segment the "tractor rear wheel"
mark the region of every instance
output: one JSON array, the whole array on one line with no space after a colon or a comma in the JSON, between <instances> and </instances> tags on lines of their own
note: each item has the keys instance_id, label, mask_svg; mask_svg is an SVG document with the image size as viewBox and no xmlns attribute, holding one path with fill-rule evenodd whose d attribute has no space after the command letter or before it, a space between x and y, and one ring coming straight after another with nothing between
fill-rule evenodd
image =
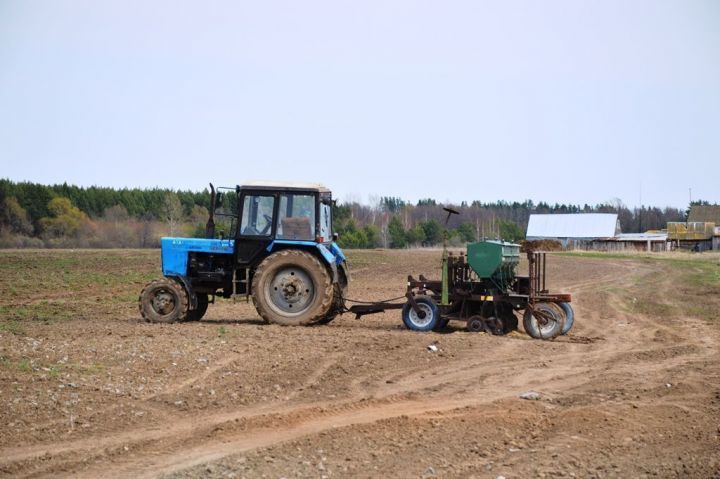
<instances>
[{"instance_id":1,"label":"tractor rear wheel","mask_svg":"<svg viewBox=\"0 0 720 479\"><path fill-rule=\"evenodd\" d=\"M342 286L339 284L335 284L333 288L333 293L334 297L332 306L329 313L324 317L318 320L316 324L327 324L334 320L337 316L343 312L344 300L347 288L346 284Z\"/></svg>"},{"instance_id":2,"label":"tractor rear wheel","mask_svg":"<svg viewBox=\"0 0 720 479\"><path fill-rule=\"evenodd\" d=\"M188 295L184 287L180 283L173 279L165 277L151 282L145 286L140 295L139 302L140 313L145 320L150 322L169 323L186 320L188 310Z\"/></svg>"},{"instance_id":3,"label":"tractor rear wheel","mask_svg":"<svg viewBox=\"0 0 720 479\"><path fill-rule=\"evenodd\" d=\"M189 310L187 314L186 321L199 321L203 317L207 310L209 302L207 294L197 294L197 308L194 310Z\"/></svg>"},{"instance_id":4,"label":"tractor rear wheel","mask_svg":"<svg viewBox=\"0 0 720 479\"><path fill-rule=\"evenodd\" d=\"M337 316L345 311L345 299L349 282L344 269L338 267L338 283L335 283L333 287L333 295L334 293L333 304L329 313L323 318L317 321L317 324L327 324L334 320Z\"/></svg>"},{"instance_id":5,"label":"tractor rear wheel","mask_svg":"<svg viewBox=\"0 0 720 479\"><path fill-rule=\"evenodd\" d=\"M252 282L253 302L259 315L267 321L283 325L307 325L316 323L327 317L334 303L333 285L329 270L317 258L308 252L297 250L282 250L269 256L262 261L256 270Z\"/></svg>"},{"instance_id":6,"label":"tractor rear wheel","mask_svg":"<svg viewBox=\"0 0 720 479\"><path fill-rule=\"evenodd\" d=\"M529 307L525 310L523 321L523 325L527 334L536 339L553 339L562 333L565 321L564 315L560 308L551 303L535 303L534 310Z\"/></svg>"}]
</instances>

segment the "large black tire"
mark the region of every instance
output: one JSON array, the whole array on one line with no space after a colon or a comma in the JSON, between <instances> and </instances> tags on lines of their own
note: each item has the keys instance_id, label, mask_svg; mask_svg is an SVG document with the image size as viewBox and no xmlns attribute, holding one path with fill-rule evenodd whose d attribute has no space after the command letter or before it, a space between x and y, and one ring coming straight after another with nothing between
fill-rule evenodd
<instances>
[{"instance_id":1,"label":"large black tire","mask_svg":"<svg viewBox=\"0 0 720 479\"><path fill-rule=\"evenodd\" d=\"M410 303L406 303L402 310L402 316L403 322L407 328L416 331L430 331L437 327L440 321L440 317L438 309L434 301L427 297L415 297L415 301L422 312L419 314L415 312Z\"/></svg>"},{"instance_id":2,"label":"large black tire","mask_svg":"<svg viewBox=\"0 0 720 479\"><path fill-rule=\"evenodd\" d=\"M252 283L252 298L258 314L267 321L283 325L293 326L314 324L327 317L333 305L334 299L332 279L327 267L310 253L298 250L283 250L269 256L262 261L255 272Z\"/></svg>"},{"instance_id":3,"label":"large black tire","mask_svg":"<svg viewBox=\"0 0 720 479\"><path fill-rule=\"evenodd\" d=\"M523 319L523 325L527 334L536 339L552 339L561 334L564 326L565 318L560 308L551 303L536 303L534 308L542 313L546 316L547 320L546 324L542 325L535 316L530 308L526 309Z\"/></svg>"},{"instance_id":4,"label":"large black tire","mask_svg":"<svg viewBox=\"0 0 720 479\"><path fill-rule=\"evenodd\" d=\"M334 297L332 306L329 313L324 317L318 320L316 324L327 324L334 320L337 316L343 312L344 300L347 288L347 285L342 286L342 285L336 283L333 287L333 293Z\"/></svg>"},{"instance_id":5,"label":"large black tire","mask_svg":"<svg viewBox=\"0 0 720 479\"><path fill-rule=\"evenodd\" d=\"M475 315L470 317L467 321L466 326L467 331L472 332L479 332L484 331L484 324L483 317L479 315Z\"/></svg>"},{"instance_id":6,"label":"large black tire","mask_svg":"<svg viewBox=\"0 0 720 479\"><path fill-rule=\"evenodd\" d=\"M498 313L499 317L503 324L503 330L505 334L518 329L518 320L514 313L514 310L511 304L506 302L500 302L498 305Z\"/></svg>"},{"instance_id":7,"label":"large black tire","mask_svg":"<svg viewBox=\"0 0 720 479\"><path fill-rule=\"evenodd\" d=\"M333 304L329 313L322 319L318 320L317 324L327 324L329 323L345 311L345 299L349 283L349 279L346 274L346 270L344 268L338 267L338 283L334 284L333 289L334 298L333 300Z\"/></svg>"},{"instance_id":8,"label":"large black tire","mask_svg":"<svg viewBox=\"0 0 720 479\"><path fill-rule=\"evenodd\" d=\"M446 318L447 319L440 319L437 324L435 328L432 330L437 331L441 331L445 329L448 325L450 320Z\"/></svg>"},{"instance_id":9,"label":"large black tire","mask_svg":"<svg viewBox=\"0 0 720 479\"><path fill-rule=\"evenodd\" d=\"M162 323L171 323L185 320L188 312L188 295L183 286L175 280L170 278L162 278L151 282L144 287L139 298L139 307L141 315L146 321Z\"/></svg>"},{"instance_id":10,"label":"large black tire","mask_svg":"<svg viewBox=\"0 0 720 479\"><path fill-rule=\"evenodd\" d=\"M186 321L198 321L202 319L208 308L209 302L208 295L203 293L197 295L197 308L194 310L189 310L186 317Z\"/></svg>"},{"instance_id":11,"label":"large black tire","mask_svg":"<svg viewBox=\"0 0 720 479\"><path fill-rule=\"evenodd\" d=\"M566 302L561 302L557 304L563 311L565 315L565 323L562 332L563 335L567 334L572 328L574 324L574 312L570 304Z\"/></svg>"}]
</instances>

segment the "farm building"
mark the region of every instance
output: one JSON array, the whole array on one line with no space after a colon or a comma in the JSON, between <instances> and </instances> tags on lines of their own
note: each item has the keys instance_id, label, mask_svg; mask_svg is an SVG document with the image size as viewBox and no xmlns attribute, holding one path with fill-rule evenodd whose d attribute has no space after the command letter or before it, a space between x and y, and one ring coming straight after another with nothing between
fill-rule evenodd
<instances>
[{"instance_id":1,"label":"farm building","mask_svg":"<svg viewBox=\"0 0 720 479\"><path fill-rule=\"evenodd\" d=\"M667 251L671 249L671 244L668 240L668 236L667 232L661 231L656 232L636 233L619 234L614 237L595 240L592 242L591 249L606 251L623 251L627 250L644 251Z\"/></svg>"},{"instance_id":2,"label":"farm building","mask_svg":"<svg viewBox=\"0 0 720 479\"><path fill-rule=\"evenodd\" d=\"M720 205L697 205L692 206L689 214L688 221L697 222L713 223L714 227L712 241L712 250L720 250Z\"/></svg>"},{"instance_id":3,"label":"farm building","mask_svg":"<svg viewBox=\"0 0 720 479\"><path fill-rule=\"evenodd\" d=\"M690 249L702 251L711 249L716 250L720 249L720 205L696 205L691 207L687 222L672 222L668 223L668 237L677 247L685 249Z\"/></svg>"},{"instance_id":4,"label":"farm building","mask_svg":"<svg viewBox=\"0 0 720 479\"><path fill-rule=\"evenodd\" d=\"M592 248L593 242L616 237L621 232L617 214L594 213L586 214L534 214L530 216L526 236L526 240L555 240L560 242L564 248L572 249L577 248L583 249Z\"/></svg>"}]
</instances>

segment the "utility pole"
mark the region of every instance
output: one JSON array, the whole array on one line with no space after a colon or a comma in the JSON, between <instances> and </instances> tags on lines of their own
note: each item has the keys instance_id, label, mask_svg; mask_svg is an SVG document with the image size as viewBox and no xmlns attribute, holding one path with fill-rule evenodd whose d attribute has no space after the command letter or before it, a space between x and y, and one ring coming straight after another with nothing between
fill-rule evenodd
<instances>
[{"instance_id":1,"label":"utility pole","mask_svg":"<svg viewBox=\"0 0 720 479\"><path fill-rule=\"evenodd\" d=\"M642 200L642 182L640 182L639 200L640 200L639 221L639 233L643 233L642 220L642 213L643 209Z\"/></svg>"}]
</instances>

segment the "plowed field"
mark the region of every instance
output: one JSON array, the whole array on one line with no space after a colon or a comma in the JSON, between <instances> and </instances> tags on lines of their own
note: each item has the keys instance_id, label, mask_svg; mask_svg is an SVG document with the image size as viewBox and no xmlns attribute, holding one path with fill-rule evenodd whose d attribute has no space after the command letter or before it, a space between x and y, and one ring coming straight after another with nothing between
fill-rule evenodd
<instances>
[{"instance_id":1,"label":"plowed field","mask_svg":"<svg viewBox=\"0 0 720 479\"><path fill-rule=\"evenodd\" d=\"M720 256L716 254L675 254L646 256L554 255L548 259L550 289L573 293L576 322L570 334L553 341L535 341L518 331L502 337L468 332L453 322L444 333L415 333L403 329L397 310L357 320L347 314L326 326L290 328L264 324L249 303L218 300L201 322L165 325L141 323L136 299L144 283L160 274L158 251L0 251L0 477L169 477L178 478L409 477L516 478L539 477L720 477ZM403 295L407 274L438 276L439 251L350 251L352 274L349 297L375 301ZM540 393L538 401L519 398L528 390Z\"/></svg>"}]
</instances>

